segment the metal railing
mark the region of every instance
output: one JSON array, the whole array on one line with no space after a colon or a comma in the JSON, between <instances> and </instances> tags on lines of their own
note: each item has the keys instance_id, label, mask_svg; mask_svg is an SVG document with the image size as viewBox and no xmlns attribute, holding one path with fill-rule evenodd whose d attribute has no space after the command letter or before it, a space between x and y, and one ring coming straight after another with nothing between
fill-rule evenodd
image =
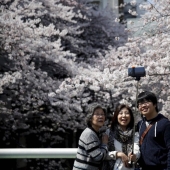
<instances>
[{"instance_id":1,"label":"metal railing","mask_svg":"<svg viewBox=\"0 0 170 170\"><path fill-rule=\"evenodd\" d=\"M9 148L7 149L0 149L0 160L1 158L16 159L20 159L33 158L74 158L76 157L77 149L78 148Z\"/></svg>"}]
</instances>

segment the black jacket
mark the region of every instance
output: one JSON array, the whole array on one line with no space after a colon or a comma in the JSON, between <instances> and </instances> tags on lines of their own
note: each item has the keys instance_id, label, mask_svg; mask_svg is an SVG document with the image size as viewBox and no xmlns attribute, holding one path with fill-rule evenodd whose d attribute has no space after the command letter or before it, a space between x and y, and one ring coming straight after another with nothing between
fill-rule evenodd
<instances>
[{"instance_id":1,"label":"black jacket","mask_svg":"<svg viewBox=\"0 0 170 170\"><path fill-rule=\"evenodd\" d=\"M156 121L152 126L144 138L142 145L140 147L141 154L140 163L143 169L144 170L152 170L150 169L159 170L170 170L170 121L165 117L161 114L157 114L159 115L155 118L149 121L149 122ZM146 120L144 117L144 119L137 123L137 130L139 133L139 140L141 136L146 128Z\"/></svg>"}]
</instances>

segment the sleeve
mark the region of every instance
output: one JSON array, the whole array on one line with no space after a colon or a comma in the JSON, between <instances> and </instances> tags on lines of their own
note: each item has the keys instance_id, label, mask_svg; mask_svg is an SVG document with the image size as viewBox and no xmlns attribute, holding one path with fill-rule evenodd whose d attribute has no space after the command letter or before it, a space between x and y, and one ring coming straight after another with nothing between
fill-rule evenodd
<instances>
[{"instance_id":1,"label":"sleeve","mask_svg":"<svg viewBox=\"0 0 170 170\"><path fill-rule=\"evenodd\" d=\"M90 134L90 136L85 138L87 139L86 142L83 144L85 144L85 148L88 154L96 161L100 161L104 160L107 155L108 151L107 146L106 144L101 144L101 143L97 135L95 134Z\"/></svg>"},{"instance_id":2,"label":"sleeve","mask_svg":"<svg viewBox=\"0 0 170 170\"><path fill-rule=\"evenodd\" d=\"M108 152L108 153L105 159L108 160L113 160L111 159L116 160L116 157L117 151L112 151ZM110 130L111 129L107 129L105 133L109 136Z\"/></svg>"},{"instance_id":3,"label":"sleeve","mask_svg":"<svg viewBox=\"0 0 170 170\"><path fill-rule=\"evenodd\" d=\"M140 152L139 141L139 134L140 133L136 132L134 138L134 153L136 156L137 160L138 160L140 156Z\"/></svg>"},{"instance_id":4,"label":"sleeve","mask_svg":"<svg viewBox=\"0 0 170 170\"><path fill-rule=\"evenodd\" d=\"M167 163L167 169L170 169L170 121L168 121L168 124L166 126L164 136L164 140L166 145L167 151L168 149Z\"/></svg>"}]
</instances>

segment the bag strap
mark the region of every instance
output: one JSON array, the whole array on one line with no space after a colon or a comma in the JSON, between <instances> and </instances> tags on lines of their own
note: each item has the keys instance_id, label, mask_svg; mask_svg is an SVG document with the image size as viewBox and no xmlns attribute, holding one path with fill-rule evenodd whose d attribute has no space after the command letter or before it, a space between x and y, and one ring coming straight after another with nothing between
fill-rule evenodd
<instances>
[{"instance_id":1,"label":"bag strap","mask_svg":"<svg viewBox=\"0 0 170 170\"><path fill-rule=\"evenodd\" d=\"M145 130L141 136L139 143L141 145L142 145L144 138L148 132L149 130L152 126L152 125L156 123L156 121L159 121L157 120L152 122L151 122L147 128Z\"/></svg>"}]
</instances>

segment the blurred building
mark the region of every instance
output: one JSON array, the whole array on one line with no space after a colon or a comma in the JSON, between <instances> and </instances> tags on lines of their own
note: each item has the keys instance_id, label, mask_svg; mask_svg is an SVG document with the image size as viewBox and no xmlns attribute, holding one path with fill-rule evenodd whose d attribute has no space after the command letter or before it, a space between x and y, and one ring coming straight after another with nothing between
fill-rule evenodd
<instances>
[{"instance_id":1,"label":"blurred building","mask_svg":"<svg viewBox=\"0 0 170 170\"><path fill-rule=\"evenodd\" d=\"M82 0L80 1L84 1L88 3L96 4L98 7L103 9L107 7L107 6L111 8L118 14L119 14L123 12L125 19L130 18L136 18L140 17L140 16L143 12L143 11L139 9L139 5L142 3L146 3L148 1L146 0L136 0L136 4L137 5L133 5L135 1L135 0ZM136 11L137 11L138 15L139 16L134 16L132 15L128 12L129 10ZM124 5L122 8L123 3ZM121 7L121 11L120 9Z\"/></svg>"}]
</instances>

